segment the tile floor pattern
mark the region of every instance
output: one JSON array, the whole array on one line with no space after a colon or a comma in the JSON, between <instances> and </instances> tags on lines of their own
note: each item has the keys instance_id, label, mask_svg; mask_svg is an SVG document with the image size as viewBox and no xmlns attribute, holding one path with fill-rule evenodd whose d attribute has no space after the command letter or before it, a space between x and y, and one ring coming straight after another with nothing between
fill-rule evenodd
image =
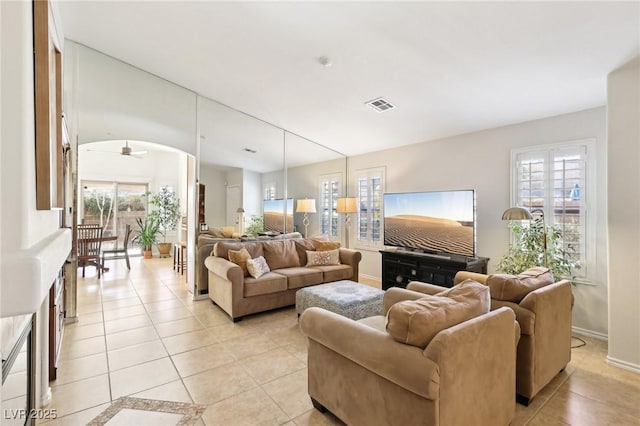
<instances>
[{"instance_id":1,"label":"tile floor pattern","mask_svg":"<svg viewBox=\"0 0 640 426\"><path fill-rule=\"evenodd\" d=\"M57 410L58 419L36 422L50 426L87 424L122 396L201 404L208 406L197 425L341 425L340 421L329 414L322 414L313 409L307 394L306 341L298 330L295 308L288 308L251 316L235 324L207 299L194 302L186 287L185 277L173 272L171 259L149 259L134 258L129 272L122 261L109 262L111 269L99 281L90 267L78 283L78 322L66 325L57 380L52 383L52 400L48 408ZM605 364L606 343L586 338L588 345L574 349L570 366L527 407L518 406L514 425L640 425L640 376ZM150 416L143 421L144 412L124 412L118 424L162 424L163 418Z\"/></svg>"}]
</instances>

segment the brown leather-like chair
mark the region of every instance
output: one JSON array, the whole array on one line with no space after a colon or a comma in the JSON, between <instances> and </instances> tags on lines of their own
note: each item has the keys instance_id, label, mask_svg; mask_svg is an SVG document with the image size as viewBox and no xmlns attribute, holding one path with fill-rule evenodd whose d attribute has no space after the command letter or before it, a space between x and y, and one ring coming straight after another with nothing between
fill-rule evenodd
<instances>
[{"instance_id":1,"label":"brown leather-like chair","mask_svg":"<svg viewBox=\"0 0 640 426\"><path fill-rule=\"evenodd\" d=\"M521 334L517 349L516 380L517 401L525 406L560 372L564 369L571 359L571 332L573 299L570 281L562 280L529 292L519 303L499 300L491 294L491 310L506 306L512 309L520 326ZM455 285L469 278L487 285L488 275L464 271L459 271L454 278ZM412 281L406 288L429 294L434 294L445 289L437 286Z\"/></svg>"}]
</instances>

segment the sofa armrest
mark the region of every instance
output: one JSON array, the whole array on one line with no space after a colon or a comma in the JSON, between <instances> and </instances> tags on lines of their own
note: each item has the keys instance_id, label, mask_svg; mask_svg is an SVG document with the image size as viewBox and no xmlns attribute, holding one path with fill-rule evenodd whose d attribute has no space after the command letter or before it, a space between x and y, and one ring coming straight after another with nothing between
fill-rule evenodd
<instances>
[{"instance_id":1,"label":"sofa armrest","mask_svg":"<svg viewBox=\"0 0 640 426\"><path fill-rule=\"evenodd\" d=\"M460 271L455 274L454 280L454 285L458 284L466 279L470 279L486 285L486 282L489 276L485 274L466 271Z\"/></svg>"},{"instance_id":2,"label":"sofa armrest","mask_svg":"<svg viewBox=\"0 0 640 426\"><path fill-rule=\"evenodd\" d=\"M352 267L353 273L352 280L358 282L359 280L359 264L362 258L362 255L359 251L351 249L341 247L339 250L339 257L340 263L349 265Z\"/></svg>"},{"instance_id":3,"label":"sofa armrest","mask_svg":"<svg viewBox=\"0 0 640 426\"><path fill-rule=\"evenodd\" d=\"M390 307L396 303L406 300L416 300L421 298L425 296L425 294L421 292L405 289L398 287L391 287L385 292L383 300L383 314L386 315Z\"/></svg>"},{"instance_id":4,"label":"sofa armrest","mask_svg":"<svg viewBox=\"0 0 640 426\"><path fill-rule=\"evenodd\" d=\"M208 270L226 280L232 281L234 283L242 282L243 272L240 266L223 258L214 256L210 256L205 259L205 265Z\"/></svg>"},{"instance_id":5,"label":"sofa armrest","mask_svg":"<svg viewBox=\"0 0 640 426\"><path fill-rule=\"evenodd\" d=\"M435 363L424 356L422 349L394 341L388 334L345 317L317 307L313 307L305 310L300 319L300 330L311 339L372 372L410 391L429 399L434 400L438 398L440 377L438 367Z\"/></svg>"},{"instance_id":6,"label":"sofa armrest","mask_svg":"<svg viewBox=\"0 0 640 426\"><path fill-rule=\"evenodd\" d=\"M418 281L412 281L408 283L406 289L410 290L423 293L423 294L432 295L448 290L448 288L435 285Z\"/></svg>"}]
</instances>

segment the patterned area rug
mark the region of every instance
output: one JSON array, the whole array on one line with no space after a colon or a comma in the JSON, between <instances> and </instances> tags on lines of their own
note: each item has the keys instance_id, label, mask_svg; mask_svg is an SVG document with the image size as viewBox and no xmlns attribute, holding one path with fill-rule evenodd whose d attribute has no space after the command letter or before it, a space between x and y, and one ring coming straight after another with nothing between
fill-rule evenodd
<instances>
[{"instance_id":1,"label":"patterned area rug","mask_svg":"<svg viewBox=\"0 0 640 426\"><path fill-rule=\"evenodd\" d=\"M166 413L174 415L179 419L176 423L177 426L185 426L194 425L200 418L206 407L205 405L168 401L157 400L128 397L121 397L113 402L110 406L88 423L89 426L100 426L106 424L124 410L133 410L157 413Z\"/></svg>"}]
</instances>

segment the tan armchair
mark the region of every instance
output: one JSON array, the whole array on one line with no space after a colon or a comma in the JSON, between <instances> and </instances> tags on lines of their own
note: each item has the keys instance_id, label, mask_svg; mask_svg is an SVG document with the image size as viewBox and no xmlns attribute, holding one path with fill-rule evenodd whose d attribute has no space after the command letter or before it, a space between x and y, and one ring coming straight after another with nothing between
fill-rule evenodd
<instances>
[{"instance_id":1,"label":"tan armchair","mask_svg":"<svg viewBox=\"0 0 640 426\"><path fill-rule=\"evenodd\" d=\"M301 331L309 338L308 357L308 391L314 405L320 411L329 410L348 425L507 425L515 414L515 355L519 328L512 311L504 308L487 313L442 330L423 348L397 342L385 330L385 315L355 321L320 308L308 308L300 318ZM392 287L385 293L384 308L385 314L394 303L404 300L416 300L426 296L421 293Z\"/></svg>"},{"instance_id":2,"label":"tan armchair","mask_svg":"<svg viewBox=\"0 0 640 426\"><path fill-rule=\"evenodd\" d=\"M525 406L560 372L564 369L571 359L571 332L573 299L570 281L563 280L531 291L518 303L495 299L493 292L491 298L491 310L506 306L512 309L520 326L521 334L518 345L516 379L517 401ZM490 275L461 271L454 277L454 284L470 279L486 284ZM413 281L406 287L412 290L432 294L442 291L442 287Z\"/></svg>"}]
</instances>

